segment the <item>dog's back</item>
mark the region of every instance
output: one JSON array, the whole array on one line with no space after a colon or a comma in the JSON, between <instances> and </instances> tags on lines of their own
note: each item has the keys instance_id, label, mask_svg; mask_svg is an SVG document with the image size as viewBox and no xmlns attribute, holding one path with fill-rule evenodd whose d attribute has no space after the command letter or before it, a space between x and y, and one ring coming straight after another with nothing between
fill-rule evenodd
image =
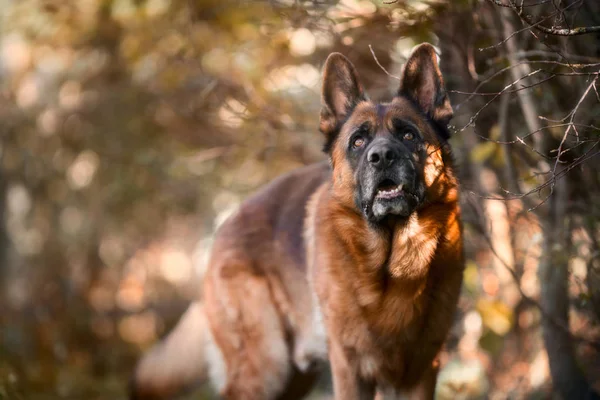
<instances>
[{"instance_id":1,"label":"dog's back","mask_svg":"<svg viewBox=\"0 0 600 400\"><path fill-rule=\"evenodd\" d=\"M169 398L210 378L215 388L224 398L262 399L279 397L287 399L300 398L311 388L310 383L315 377L306 364L298 366L294 364L295 350L299 345L300 331L311 329L312 301L306 275L306 258L303 234L307 203L310 197L330 176L330 166L325 162L298 169L278 178L245 201L236 212L218 230L204 282L204 297L202 304L194 303L182 318L175 330L140 361L132 383L132 399L156 399ZM244 380L234 378L243 374Z\"/></svg>"}]
</instances>

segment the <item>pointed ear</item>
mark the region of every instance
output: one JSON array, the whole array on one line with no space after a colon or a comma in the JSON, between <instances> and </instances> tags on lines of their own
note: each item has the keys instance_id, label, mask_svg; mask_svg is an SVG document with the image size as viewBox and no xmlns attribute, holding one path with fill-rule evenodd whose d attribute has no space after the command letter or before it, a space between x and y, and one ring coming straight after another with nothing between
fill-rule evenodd
<instances>
[{"instance_id":1,"label":"pointed ear","mask_svg":"<svg viewBox=\"0 0 600 400\"><path fill-rule=\"evenodd\" d=\"M438 65L438 58L433 46L427 43L418 46L414 49L405 65L402 73L400 90L398 94L410 98L427 115L441 126L445 128L452 117L453 113L448 96L445 90L442 75Z\"/></svg>"},{"instance_id":2,"label":"pointed ear","mask_svg":"<svg viewBox=\"0 0 600 400\"><path fill-rule=\"evenodd\" d=\"M327 137L328 146L333 140L343 121L360 101L367 99L354 66L346 57L339 53L331 53L326 61L323 70L322 101L322 106L320 120L320 129Z\"/></svg>"}]
</instances>

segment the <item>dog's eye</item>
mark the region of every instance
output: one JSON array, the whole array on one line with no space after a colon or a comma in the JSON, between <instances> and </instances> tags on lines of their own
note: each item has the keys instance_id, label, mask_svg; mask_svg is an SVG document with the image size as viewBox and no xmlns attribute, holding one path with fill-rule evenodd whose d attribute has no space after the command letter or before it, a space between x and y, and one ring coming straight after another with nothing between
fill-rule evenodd
<instances>
[{"instance_id":1,"label":"dog's eye","mask_svg":"<svg viewBox=\"0 0 600 400\"><path fill-rule=\"evenodd\" d=\"M358 136L354 138L352 144L355 149L357 149L363 147L366 142L364 138L360 136Z\"/></svg>"},{"instance_id":2,"label":"dog's eye","mask_svg":"<svg viewBox=\"0 0 600 400\"><path fill-rule=\"evenodd\" d=\"M409 140L409 141L414 139L414 133L409 131L408 131L404 133L403 138L405 140Z\"/></svg>"}]
</instances>

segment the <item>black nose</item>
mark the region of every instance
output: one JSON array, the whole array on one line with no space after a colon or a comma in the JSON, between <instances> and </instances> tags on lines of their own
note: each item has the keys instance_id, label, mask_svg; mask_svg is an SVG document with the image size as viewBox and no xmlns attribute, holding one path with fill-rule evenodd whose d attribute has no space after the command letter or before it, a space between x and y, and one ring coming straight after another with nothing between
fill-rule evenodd
<instances>
[{"instance_id":1,"label":"black nose","mask_svg":"<svg viewBox=\"0 0 600 400\"><path fill-rule=\"evenodd\" d=\"M390 166L398 159L398 155L396 151L390 144L384 143L374 143L367 153L367 160L373 167L378 168L385 168Z\"/></svg>"}]
</instances>

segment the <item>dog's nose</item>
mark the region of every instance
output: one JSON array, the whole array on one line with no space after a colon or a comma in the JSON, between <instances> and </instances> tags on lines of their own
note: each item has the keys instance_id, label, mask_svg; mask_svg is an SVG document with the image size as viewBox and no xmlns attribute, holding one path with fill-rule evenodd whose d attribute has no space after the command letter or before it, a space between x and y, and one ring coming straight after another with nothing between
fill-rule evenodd
<instances>
[{"instance_id":1,"label":"dog's nose","mask_svg":"<svg viewBox=\"0 0 600 400\"><path fill-rule=\"evenodd\" d=\"M393 147L388 144L384 143L374 143L367 153L367 160L373 167L378 168L383 168L388 167L391 165L397 160L398 156L396 152Z\"/></svg>"}]
</instances>

